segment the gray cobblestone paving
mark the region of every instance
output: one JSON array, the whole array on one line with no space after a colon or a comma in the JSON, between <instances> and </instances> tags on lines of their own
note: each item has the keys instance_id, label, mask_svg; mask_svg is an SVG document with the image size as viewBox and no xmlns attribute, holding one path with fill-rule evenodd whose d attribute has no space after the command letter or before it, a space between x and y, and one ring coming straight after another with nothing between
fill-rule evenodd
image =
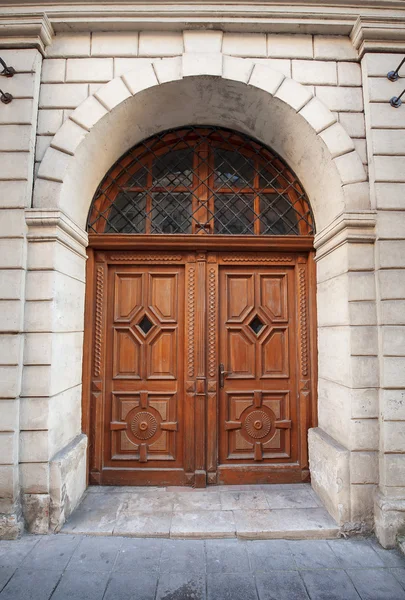
<instances>
[{"instance_id":1,"label":"gray cobblestone paving","mask_svg":"<svg viewBox=\"0 0 405 600\"><path fill-rule=\"evenodd\" d=\"M46 536L25 536L16 541L0 541L0 600L123 600L405 600L405 557L397 550L384 550L374 538L357 538L333 540L271 540L247 541L236 539L185 540L73 535L58 535Z\"/></svg>"}]
</instances>

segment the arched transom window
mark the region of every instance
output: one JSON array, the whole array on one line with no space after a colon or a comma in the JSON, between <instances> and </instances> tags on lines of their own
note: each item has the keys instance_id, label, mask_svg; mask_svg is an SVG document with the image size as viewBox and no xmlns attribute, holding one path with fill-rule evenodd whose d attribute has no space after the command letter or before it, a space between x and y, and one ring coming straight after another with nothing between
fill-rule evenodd
<instances>
[{"instance_id":1,"label":"arched transom window","mask_svg":"<svg viewBox=\"0 0 405 600\"><path fill-rule=\"evenodd\" d=\"M171 130L147 139L130 150L112 167L99 186L93 200L88 219L88 231L92 233L156 234L281 235L310 235L314 233L314 223L308 200L300 183L281 158L262 145L245 135L217 127L205 126Z\"/></svg>"}]
</instances>

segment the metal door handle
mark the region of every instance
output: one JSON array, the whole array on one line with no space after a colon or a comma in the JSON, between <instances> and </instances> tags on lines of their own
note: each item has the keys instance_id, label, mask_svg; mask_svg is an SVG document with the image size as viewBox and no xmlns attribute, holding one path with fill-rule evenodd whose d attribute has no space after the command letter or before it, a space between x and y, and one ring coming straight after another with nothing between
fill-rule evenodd
<instances>
[{"instance_id":1,"label":"metal door handle","mask_svg":"<svg viewBox=\"0 0 405 600\"><path fill-rule=\"evenodd\" d=\"M226 371L225 370L224 365L222 362L219 366L219 384L220 388L223 388L226 375L230 374L230 372Z\"/></svg>"}]
</instances>

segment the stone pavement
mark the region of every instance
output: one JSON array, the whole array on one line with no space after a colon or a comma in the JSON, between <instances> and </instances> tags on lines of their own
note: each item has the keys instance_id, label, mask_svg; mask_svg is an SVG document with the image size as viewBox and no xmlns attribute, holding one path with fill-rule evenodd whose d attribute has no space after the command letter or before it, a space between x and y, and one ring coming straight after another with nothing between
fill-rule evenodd
<instances>
[{"instance_id":1,"label":"stone pavement","mask_svg":"<svg viewBox=\"0 0 405 600\"><path fill-rule=\"evenodd\" d=\"M88 488L82 502L62 529L62 533L146 537L195 538L230 538L261 539L282 538L297 539L320 538L324 539L335 538L339 535L339 527L327 512L309 484L271 484L243 486L214 486L199 490L185 487L148 488L93 486Z\"/></svg>"},{"instance_id":2,"label":"stone pavement","mask_svg":"<svg viewBox=\"0 0 405 600\"><path fill-rule=\"evenodd\" d=\"M65 535L25 536L20 540L0 542L0 600L127 600L388 600L405 600L405 560L399 550L383 550L374 538L359 538L327 540L264 540L250 541L234 539L188 540L156 539L137 539L128 537Z\"/></svg>"}]
</instances>

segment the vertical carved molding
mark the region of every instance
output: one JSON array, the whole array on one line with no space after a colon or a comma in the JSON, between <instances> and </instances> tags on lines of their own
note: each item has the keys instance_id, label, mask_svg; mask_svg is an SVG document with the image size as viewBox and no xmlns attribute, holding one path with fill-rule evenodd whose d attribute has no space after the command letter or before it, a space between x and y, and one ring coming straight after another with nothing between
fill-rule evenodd
<instances>
[{"instance_id":1,"label":"vertical carved molding","mask_svg":"<svg viewBox=\"0 0 405 600\"><path fill-rule=\"evenodd\" d=\"M299 309L300 331L300 346L301 368L301 374L304 378L308 376L308 325L307 320L306 275L306 267L300 265L298 277L299 281Z\"/></svg>"},{"instance_id":2,"label":"vertical carved molding","mask_svg":"<svg viewBox=\"0 0 405 600\"><path fill-rule=\"evenodd\" d=\"M216 320L217 316L216 303L216 269L212 267L209 270L208 293L208 374L210 378L216 378Z\"/></svg>"},{"instance_id":3,"label":"vertical carved molding","mask_svg":"<svg viewBox=\"0 0 405 600\"><path fill-rule=\"evenodd\" d=\"M194 353L195 331L195 268L190 266L188 273L188 278L187 287L188 291L187 302L187 315L188 319L187 326L188 339L187 358L187 373L190 378L194 377L195 366L194 365Z\"/></svg>"},{"instance_id":4,"label":"vertical carved molding","mask_svg":"<svg viewBox=\"0 0 405 600\"><path fill-rule=\"evenodd\" d=\"M94 356L94 376L99 377L102 371L103 366L102 363L102 337L103 315L104 278L104 267L98 266L96 273L96 297L95 320L95 333Z\"/></svg>"}]
</instances>

